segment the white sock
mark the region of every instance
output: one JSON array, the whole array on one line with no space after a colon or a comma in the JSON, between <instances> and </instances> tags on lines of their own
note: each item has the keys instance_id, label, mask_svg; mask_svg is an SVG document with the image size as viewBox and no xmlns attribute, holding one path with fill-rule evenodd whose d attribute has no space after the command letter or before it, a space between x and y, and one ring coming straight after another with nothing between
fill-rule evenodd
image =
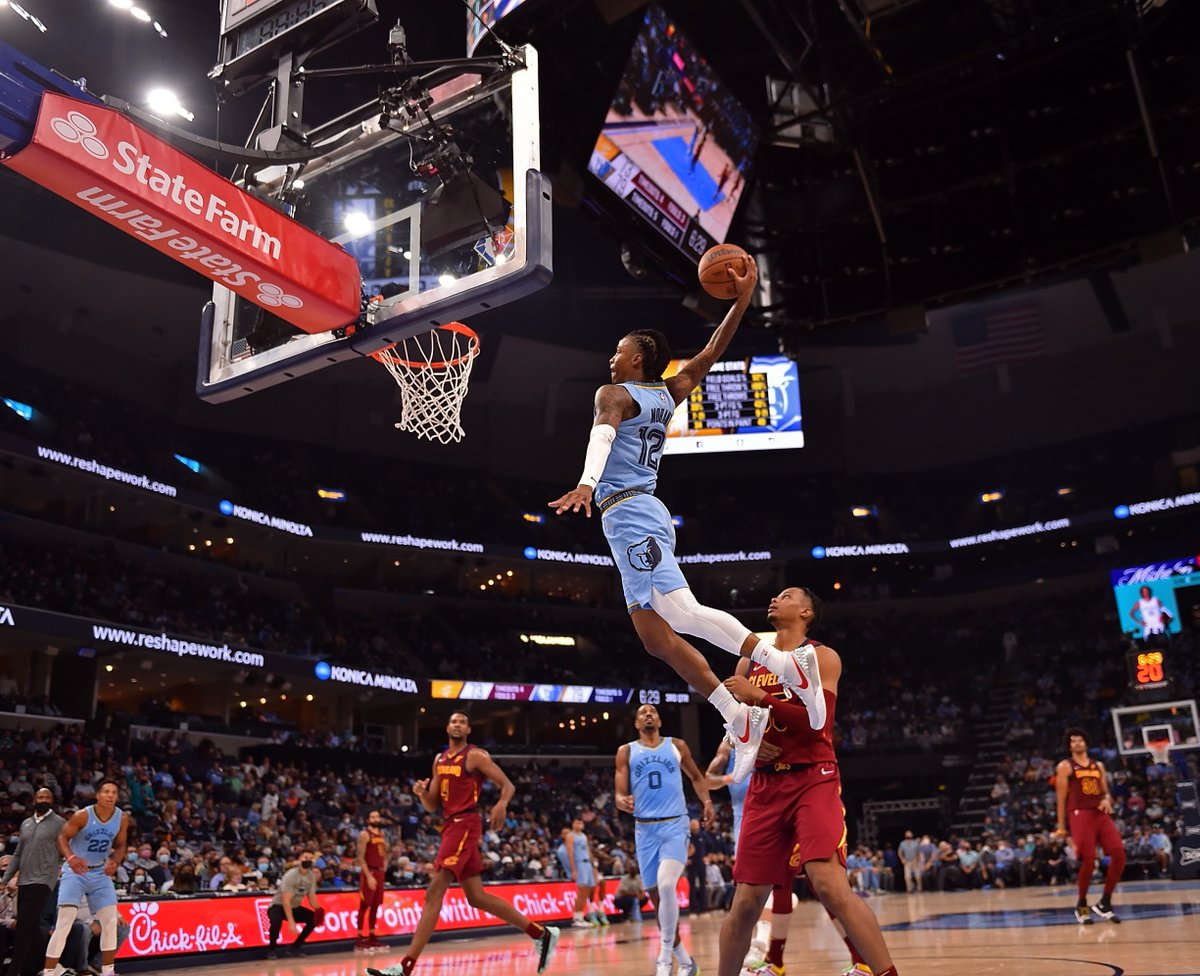
<instances>
[{"instance_id":1,"label":"white sock","mask_svg":"<svg viewBox=\"0 0 1200 976\"><path fill-rule=\"evenodd\" d=\"M709 702L714 705L721 714L725 721L732 724L741 713L742 704L738 702L723 684L718 684L716 688L708 697Z\"/></svg>"},{"instance_id":2,"label":"white sock","mask_svg":"<svg viewBox=\"0 0 1200 976\"><path fill-rule=\"evenodd\" d=\"M791 654L779 650L766 642L760 641L751 654L751 660L761 665L777 675L783 674L783 670Z\"/></svg>"},{"instance_id":3,"label":"white sock","mask_svg":"<svg viewBox=\"0 0 1200 976\"><path fill-rule=\"evenodd\" d=\"M115 967L112 965L106 965L102 967L102 976L115 976Z\"/></svg>"},{"instance_id":4,"label":"white sock","mask_svg":"<svg viewBox=\"0 0 1200 976\"><path fill-rule=\"evenodd\" d=\"M692 963L692 959L684 947L682 942L674 947L673 952L674 956L681 966L687 966Z\"/></svg>"}]
</instances>

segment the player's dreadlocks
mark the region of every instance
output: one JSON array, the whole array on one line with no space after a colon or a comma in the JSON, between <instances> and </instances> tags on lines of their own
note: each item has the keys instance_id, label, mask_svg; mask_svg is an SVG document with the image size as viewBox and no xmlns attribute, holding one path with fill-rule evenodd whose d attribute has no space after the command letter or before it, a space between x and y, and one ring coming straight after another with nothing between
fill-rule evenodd
<instances>
[{"instance_id":1,"label":"player's dreadlocks","mask_svg":"<svg viewBox=\"0 0 1200 976\"><path fill-rule=\"evenodd\" d=\"M652 329L639 329L628 334L637 343L644 357L645 365L645 373L648 379L656 380L661 379L663 373L671 359L671 351L669 343L666 337L662 332Z\"/></svg>"}]
</instances>

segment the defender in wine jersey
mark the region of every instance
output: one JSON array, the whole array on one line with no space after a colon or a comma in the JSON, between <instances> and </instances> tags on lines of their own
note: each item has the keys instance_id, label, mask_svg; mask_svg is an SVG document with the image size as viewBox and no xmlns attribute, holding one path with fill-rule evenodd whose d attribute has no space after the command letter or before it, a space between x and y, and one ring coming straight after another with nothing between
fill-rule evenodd
<instances>
[{"instance_id":1,"label":"defender in wine jersey","mask_svg":"<svg viewBox=\"0 0 1200 976\"><path fill-rule=\"evenodd\" d=\"M380 970L367 967L370 976L409 976L436 927L445 894L452 882L459 882L469 904L520 929L536 942L538 951L537 973L546 971L560 934L558 928L531 921L508 902L486 891L481 880L482 864L479 847L482 836L482 822L478 808L481 783L487 779L499 787L500 796L489 812L490 829L497 831L504 827L508 803L516 791L512 783L484 749L469 744L470 722L466 713L454 712L447 725L448 746L435 756L431 778L413 783L413 793L429 813L442 812L442 840L434 865L434 874L426 893L424 909L406 954L399 965Z\"/></svg>"},{"instance_id":2,"label":"defender in wine jersey","mask_svg":"<svg viewBox=\"0 0 1200 976\"><path fill-rule=\"evenodd\" d=\"M758 270L750 258L744 276L728 271L737 283L737 299L703 350L668 377L663 376L672 356L665 335L650 328L633 331L620 340L610 362L610 384L599 387L595 399L595 414L583 471L577 487L548 504L559 514L583 511L591 518L593 499L623 584L627 608L643 646L709 699L722 715L736 747L733 779L740 783L749 776L769 717L762 709L737 702L720 683L701 653L678 635L690 633L731 653L753 658L780 676L808 706L813 729L826 724L814 654L803 647L786 654L761 641L732 615L700 604L687 586L674 552L675 535L669 510L654 494L668 425L676 407L685 401L728 347L754 291Z\"/></svg>"},{"instance_id":3,"label":"defender in wine jersey","mask_svg":"<svg viewBox=\"0 0 1200 976\"><path fill-rule=\"evenodd\" d=\"M747 791L734 878L736 885L733 903L722 930L718 976L736 976L743 965L754 927L774 888L789 884L794 873L804 873L816 897L843 928L854 962L864 962L876 976L896 976L897 972L874 914L851 890L846 872L846 830L837 759L831 738L841 671L841 658L831 649L809 638L808 632L819 616L820 600L807 588L789 587L770 601L767 616L776 633L776 648L808 648L817 659L826 709L826 722L820 730L811 728L808 709L797 701L788 687L762 665L739 662L738 672L724 683L744 703L771 705L771 721L763 739L779 751L771 760L759 759ZM782 941L771 938L771 953L761 967L782 973Z\"/></svg>"},{"instance_id":4,"label":"defender in wine jersey","mask_svg":"<svg viewBox=\"0 0 1200 976\"><path fill-rule=\"evenodd\" d=\"M45 974L63 973L59 961L74 923L82 897L86 897L92 914L101 927L100 942L103 976L112 976L117 945L117 895L112 878L125 854L129 821L116 805L119 795L118 784L112 780L102 780L97 788L95 803L80 810L69 819L58 835L58 848L65 859L59 884L57 919L46 950Z\"/></svg>"},{"instance_id":5,"label":"defender in wine jersey","mask_svg":"<svg viewBox=\"0 0 1200 976\"><path fill-rule=\"evenodd\" d=\"M700 969L680 941L677 929L679 910L676 886L686 867L690 820L683 785L685 774L702 803L702 823L707 830L716 820L707 782L683 740L661 736L661 719L654 705L644 704L636 711L635 724L639 738L620 747L616 755L615 800L618 809L634 816L637 859L642 879L656 908L661 937L660 950L656 965L656 976L671 976L673 955L680 963L680 976L696 976Z\"/></svg>"},{"instance_id":6,"label":"defender in wine jersey","mask_svg":"<svg viewBox=\"0 0 1200 976\"><path fill-rule=\"evenodd\" d=\"M1106 921L1120 922L1111 905L1112 895L1125 867L1126 853L1119 833L1111 817L1112 805L1104 765L1089 758L1087 734L1083 729L1073 728L1066 731L1065 738L1070 755L1056 766L1057 823L1056 834L1065 838L1068 830L1076 848L1079 864L1077 879L1078 900L1074 915L1080 924L1092 924L1091 913ZM1098 903L1088 911L1087 894L1095 864L1097 843L1110 858L1105 875L1103 893Z\"/></svg>"},{"instance_id":7,"label":"defender in wine jersey","mask_svg":"<svg viewBox=\"0 0 1200 976\"><path fill-rule=\"evenodd\" d=\"M360 869L360 895L356 949L369 951L386 947L377 937L377 924L378 914L383 902L388 849L388 843L382 829L382 815L377 809L368 812L366 828L360 832L357 843L356 862ZM364 936L364 927L369 926L368 935Z\"/></svg>"}]
</instances>

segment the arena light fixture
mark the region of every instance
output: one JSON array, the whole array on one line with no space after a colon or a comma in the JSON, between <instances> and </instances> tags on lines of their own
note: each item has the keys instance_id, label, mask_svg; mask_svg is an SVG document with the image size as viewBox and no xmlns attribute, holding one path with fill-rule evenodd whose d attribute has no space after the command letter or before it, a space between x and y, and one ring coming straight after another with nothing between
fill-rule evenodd
<instances>
[{"instance_id":1,"label":"arena light fixture","mask_svg":"<svg viewBox=\"0 0 1200 976\"><path fill-rule=\"evenodd\" d=\"M182 106L175 92L164 88L156 88L147 93L146 102L151 111L160 116L179 116L190 122L194 120L194 114L189 111Z\"/></svg>"},{"instance_id":2,"label":"arena light fixture","mask_svg":"<svg viewBox=\"0 0 1200 976\"><path fill-rule=\"evenodd\" d=\"M4 398L2 402L25 421L31 421L33 417L33 409L30 405L8 398Z\"/></svg>"},{"instance_id":3,"label":"arena light fixture","mask_svg":"<svg viewBox=\"0 0 1200 976\"><path fill-rule=\"evenodd\" d=\"M348 211L343 218L343 225L346 231L355 237L361 237L371 233L374 228L372 219L360 211Z\"/></svg>"},{"instance_id":4,"label":"arena light fixture","mask_svg":"<svg viewBox=\"0 0 1200 976\"><path fill-rule=\"evenodd\" d=\"M131 6L129 9L130 14L136 19L145 23L152 23L152 18L150 14L142 8L135 6Z\"/></svg>"},{"instance_id":5,"label":"arena light fixture","mask_svg":"<svg viewBox=\"0 0 1200 976\"><path fill-rule=\"evenodd\" d=\"M173 456L179 463L193 471L195 473L199 474L201 469L201 465L199 461L187 457L177 453L176 452Z\"/></svg>"},{"instance_id":6,"label":"arena light fixture","mask_svg":"<svg viewBox=\"0 0 1200 976\"><path fill-rule=\"evenodd\" d=\"M990 504L1000 502L1004 497L1004 491L998 489L982 492L979 496L979 500L981 504Z\"/></svg>"},{"instance_id":7,"label":"arena light fixture","mask_svg":"<svg viewBox=\"0 0 1200 976\"><path fill-rule=\"evenodd\" d=\"M1063 486L1056 489L1056 495L1059 497L1068 497L1074 494L1075 490L1073 487L1067 486Z\"/></svg>"},{"instance_id":8,"label":"arena light fixture","mask_svg":"<svg viewBox=\"0 0 1200 976\"><path fill-rule=\"evenodd\" d=\"M876 506L862 505L856 505L851 510L852 517L861 518L875 517L879 514Z\"/></svg>"},{"instance_id":9,"label":"arena light fixture","mask_svg":"<svg viewBox=\"0 0 1200 976\"><path fill-rule=\"evenodd\" d=\"M109 0L109 4L121 10L130 10L133 6L133 0Z\"/></svg>"}]
</instances>

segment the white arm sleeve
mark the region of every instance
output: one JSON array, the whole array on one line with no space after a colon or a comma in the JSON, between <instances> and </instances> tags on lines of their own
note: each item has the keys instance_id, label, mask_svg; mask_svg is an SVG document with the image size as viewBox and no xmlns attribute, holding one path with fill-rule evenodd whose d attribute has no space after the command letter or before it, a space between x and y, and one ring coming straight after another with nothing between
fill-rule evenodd
<instances>
[{"instance_id":1,"label":"white arm sleeve","mask_svg":"<svg viewBox=\"0 0 1200 976\"><path fill-rule=\"evenodd\" d=\"M584 468L578 483L595 489L602 475L617 432L611 424L597 424L591 430Z\"/></svg>"}]
</instances>

